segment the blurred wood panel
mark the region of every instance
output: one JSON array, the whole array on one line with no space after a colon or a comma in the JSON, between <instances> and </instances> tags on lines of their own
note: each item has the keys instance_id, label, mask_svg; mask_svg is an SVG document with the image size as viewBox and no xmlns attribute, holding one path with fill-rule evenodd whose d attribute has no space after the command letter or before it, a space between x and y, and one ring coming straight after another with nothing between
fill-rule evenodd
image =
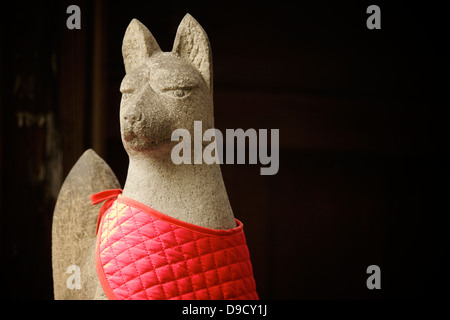
<instances>
[{"instance_id":1,"label":"blurred wood panel","mask_svg":"<svg viewBox=\"0 0 450 320\"><path fill-rule=\"evenodd\" d=\"M63 27L68 16L62 15L60 22L61 26L59 55L58 90L58 103L59 121L64 126L62 131L63 147L63 172L65 177L77 160L85 150L86 146L86 139L89 139L89 125L87 111L90 106L90 101L89 97L91 81L90 80L89 59L88 52L89 48L88 37L92 30L88 30L87 17L87 11L83 10L82 23L82 28L71 30ZM60 10L64 10L70 5L69 1L64 1L59 4ZM87 7L87 1L81 1L80 6Z\"/></svg>"},{"instance_id":2,"label":"blurred wood panel","mask_svg":"<svg viewBox=\"0 0 450 320\"><path fill-rule=\"evenodd\" d=\"M23 3L13 3L7 12L2 12L2 28L6 26L2 39L2 45L7 43L7 50L2 50L2 100L5 106L1 111L3 120L1 128L4 142L1 146L3 155L7 155L2 160L2 198L9 201L2 201L1 232L2 253L1 274L8 275L3 282L6 288L2 294L10 299L25 298L52 298L50 253L51 249L51 218L55 200L54 188L60 188L57 184L61 174L60 166L54 157L60 146L54 138L58 136L54 120L57 113L57 84L55 55L57 51L57 15L53 14L57 11L56 2L49 1L45 3L38 2L28 3L24 10Z\"/></svg>"},{"instance_id":3,"label":"blurred wood panel","mask_svg":"<svg viewBox=\"0 0 450 320\"><path fill-rule=\"evenodd\" d=\"M105 17L105 8L103 0L96 0L93 7L94 13L92 49L92 121L91 125L92 129L92 148L100 157L104 158L106 155L106 131L107 123L104 116L108 113L107 107L107 96L106 91L108 70L107 69L108 54L107 53L107 23Z\"/></svg>"},{"instance_id":4,"label":"blurred wood panel","mask_svg":"<svg viewBox=\"0 0 450 320\"><path fill-rule=\"evenodd\" d=\"M405 113L404 106L405 102L387 100L379 101L334 97L267 91L219 90L215 91L215 106L216 126L220 129L231 128L280 129L280 149L296 149L312 151L337 151L390 152L399 153L407 151L427 151L429 146L422 144L420 137L430 133L421 131L425 129L412 126L411 123L419 121L423 114L418 114L412 109Z\"/></svg>"}]
</instances>

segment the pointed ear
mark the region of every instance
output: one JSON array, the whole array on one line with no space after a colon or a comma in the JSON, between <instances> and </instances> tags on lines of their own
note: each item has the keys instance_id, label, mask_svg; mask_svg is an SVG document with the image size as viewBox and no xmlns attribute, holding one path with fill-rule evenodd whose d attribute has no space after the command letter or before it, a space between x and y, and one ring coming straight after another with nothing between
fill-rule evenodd
<instances>
[{"instance_id":1,"label":"pointed ear","mask_svg":"<svg viewBox=\"0 0 450 320\"><path fill-rule=\"evenodd\" d=\"M151 33L143 24L136 19L133 19L130 23L125 33L122 46L122 53L124 61L126 73L129 73L133 69L139 66L139 65L153 54L157 52L161 52L161 49Z\"/></svg>"},{"instance_id":2,"label":"pointed ear","mask_svg":"<svg viewBox=\"0 0 450 320\"><path fill-rule=\"evenodd\" d=\"M185 59L189 60L198 70L201 74L211 92L212 92L212 84L213 80L212 71L212 55L209 41L206 33L200 25L190 14L186 14L178 28L172 52Z\"/></svg>"}]
</instances>

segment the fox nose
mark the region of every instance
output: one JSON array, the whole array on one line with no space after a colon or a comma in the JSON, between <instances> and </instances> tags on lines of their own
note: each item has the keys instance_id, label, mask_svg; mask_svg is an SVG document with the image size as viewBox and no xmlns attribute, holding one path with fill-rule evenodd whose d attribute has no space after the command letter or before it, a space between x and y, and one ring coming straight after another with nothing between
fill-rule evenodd
<instances>
[{"instance_id":1,"label":"fox nose","mask_svg":"<svg viewBox=\"0 0 450 320\"><path fill-rule=\"evenodd\" d=\"M142 120L142 113L128 113L124 115L123 119L131 124L138 122Z\"/></svg>"}]
</instances>

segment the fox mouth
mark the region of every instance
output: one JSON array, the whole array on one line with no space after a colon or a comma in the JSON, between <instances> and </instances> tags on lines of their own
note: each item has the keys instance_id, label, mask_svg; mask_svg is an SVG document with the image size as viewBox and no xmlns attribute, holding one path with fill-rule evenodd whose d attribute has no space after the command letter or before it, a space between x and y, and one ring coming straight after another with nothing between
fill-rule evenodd
<instances>
[{"instance_id":1,"label":"fox mouth","mask_svg":"<svg viewBox=\"0 0 450 320\"><path fill-rule=\"evenodd\" d=\"M128 142L136 138L138 138L139 140L140 137L132 131L130 131L123 135L124 141Z\"/></svg>"},{"instance_id":2,"label":"fox mouth","mask_svg":"<svg viewBox=\"0 0 450 320\"><path fill-rule=\"evenodd\" d=\"M142 136L135 133L135 132L132 131L125 134L124 134L123 138L126 143L133 149L138 150L142 150L154 147L164 144L168 143L172 140L170 138L160 139L150 139L147 137Z\"/></svg>"},{"instance_id":3,"label":"fox mouth","mask_svg":"<svg viewBox=\"0 0 450 320\"><path fill-rule=\"evenodd\" d=\"M121 135L124 146L132 150L139 151L148 151L157 148L166 144L170 144L171 140L171 125L170 121L165 121L164 125L160 123L155 123L152 118L148 117L146 121L142 121L135 123L131 123L127 121L121 121Z\"/></svg>"}]
</instances>

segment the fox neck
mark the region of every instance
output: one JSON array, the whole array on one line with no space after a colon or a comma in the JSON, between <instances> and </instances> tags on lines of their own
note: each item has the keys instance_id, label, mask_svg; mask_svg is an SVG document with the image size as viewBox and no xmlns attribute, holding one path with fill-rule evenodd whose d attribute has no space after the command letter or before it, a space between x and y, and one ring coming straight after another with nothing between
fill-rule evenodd
<instances>
[{"instance_id":1,"label":"fox neck","mask_svg":"<svg viewBox=\"0 0 450 320\"><path fill-rule=\"evenodd\" d=\"M140 202L162 213L177 219L200 226L215 229L233 229L236 225L224 184L219 164L185 164L175 165L169 157L149 157L145 155L130 156L127 178L122 195Z\"/></svg>"}]
</instances>

